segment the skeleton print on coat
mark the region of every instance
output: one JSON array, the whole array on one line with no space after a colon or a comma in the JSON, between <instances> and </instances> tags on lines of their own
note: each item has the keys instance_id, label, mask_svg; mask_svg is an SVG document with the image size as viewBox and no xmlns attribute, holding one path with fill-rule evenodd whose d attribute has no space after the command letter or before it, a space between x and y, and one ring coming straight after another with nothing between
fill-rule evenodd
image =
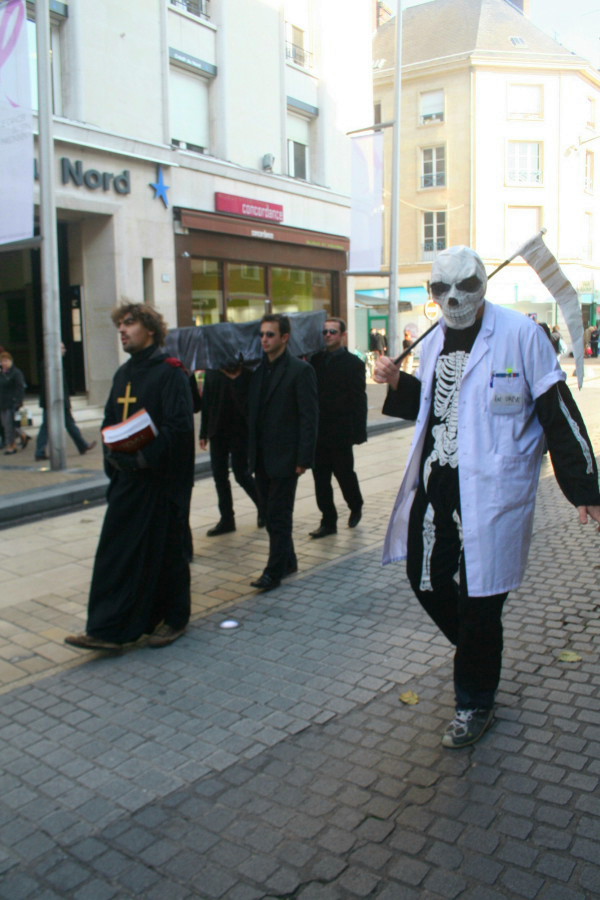
<instances>
[{"instance_id":1,"label":"skeleton print on coat","mask_svg":"<svg viewBox=\"0 0 600 900\"><path fill-rule=\"evenodd\" d=\"M432 427L434 445L430 455L425 459L423 471L423 482L425 490L427 490L432 464L436 461L441 465L448 465L455 469L458 465L458 405L461 381L470 355L463 351L458 351L447 356L440 356L437 362L433 411L435 417L441 421Z\"/></svg>"}]
</instances>

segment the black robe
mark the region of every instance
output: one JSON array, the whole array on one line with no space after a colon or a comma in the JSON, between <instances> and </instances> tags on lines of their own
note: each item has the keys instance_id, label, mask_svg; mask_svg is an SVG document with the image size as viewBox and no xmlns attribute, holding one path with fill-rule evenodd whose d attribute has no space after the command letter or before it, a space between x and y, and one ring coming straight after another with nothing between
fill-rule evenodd
<instances>
[{"instance_id":1,"label":"black robe","mask_svg":"<svg viewBox=\"0 0 600 900\"><path fill-rule=\"evenodd\" d=\"M108 506L96 555L88 607L87 633L100 639L125 644L153 631L162 620L174 628L184 628L190 616L190 579L186 543L189 509L194 477L194 429L191 392L185 370L167 361L167 353L153 346L134 355L117 371L106 407L103 427L116 424L145 407L159 431L156 439L141 451L143 467L133 472L119 471L106 462L105 466L110 483L107 493ZM123 400L128 394L133 400L126 405Z\"/></svg>"}]
</instances>

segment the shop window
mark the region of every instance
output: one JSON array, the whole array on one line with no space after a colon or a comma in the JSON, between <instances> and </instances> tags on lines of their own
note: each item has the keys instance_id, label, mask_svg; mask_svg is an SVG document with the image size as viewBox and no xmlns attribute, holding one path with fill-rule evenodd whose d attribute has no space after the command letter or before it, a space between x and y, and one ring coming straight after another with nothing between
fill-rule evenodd
<instances>
[{"instance_id":1,"label":"shop window","mask_svg":"<svg viewBox=\"0 0 600 900\"><path fill-rule=\"evenodd\" d=\"M222 265L219 261L202 259L191 259L192 298L192 318L194 326L214 324L221 321L223 309L223 282Z\"/></svg>"},{"instance_id":2,"label":"shop window","mask_svg":"<svg viewBox=\"0 0 600 900\"><path fill-rule=\"evenodd\" d=\"M445 147L440 147L426 148L422 150L422 164L421 187L424 188L445 186L446 182L446 174Z\"/></svg>"},{"instance_id":3,"label":"shop window","mask_svg":"<svg viewBox=\"0 0 600 900\"><path fill-rule=\"evenodd\" d=\"M172 64L169 71L170 129L172 145L196 152L205 152L210 146L209 129L209 91L210 81L201 75L195 74Z\"/></svg>"},{"instance_id":4,"label":"shop window","mask_svg":"<svg viewBox=\"0 0 600 900\"><path fill-rule=\"evenodd\" d=\"M444 121L444 90L437 90L420 93L420 123L425 124L440 123Z\"/></svg>"},{"instance_id":5,"label":"shop window","mask_svg":"<svg viewBox=\"0 0 600 900\"><path fill-rule=\"evenodd\" d=\"M537 142L511 141L508 143L507 160L507 183L511 185L541 185L543 181L541 144Z\"/></svg>"},{"instance_id":6,"label":"shop window","mask_svg":"<svg viewBox=\"0 0 600 900\"><path fill-rule=\"evenodd\" d=\"M531 119L533 120L542 119L543 115L543 89L541 85L521 84L510 84L508 87L508 117L514 119Z\"/></svg>"},{"instance_id":7,"label":"shop window","mask_svg":"<svg viewBox=\"0 0 600 900\"><path fill-rule=\"evenodd\" d=\"M270 293L273 312L286 313L300 312L323 309L331 315L332 307L332 286L330 273L316 273L309 270L303 270L280 267L272 267L271 272L271 286Z\"/></svg>"},{"instance_id":8,"label":"shop window","mask_svg":"<svg viewBox=\"0 0 600 900\"><path fill-rule=\"evenodd\" d=\"M227 291L226 320L232 322L245 322L258 320L263 316L266 310L266 271L264 267L232 263L227 263Z\"/></svg>"},{"instance_id":9,"label":"shop window","mask_svg":"<svg viewBox=\"0 0 600 900\"><path fill-rule=\"evenodd\" d=\"M432 260L437 256L437 253L445 249L447 245L446 222L446 211L431 211L424 213L423 224L423 260L427 261Z\"/></svg>"}]
</instances>

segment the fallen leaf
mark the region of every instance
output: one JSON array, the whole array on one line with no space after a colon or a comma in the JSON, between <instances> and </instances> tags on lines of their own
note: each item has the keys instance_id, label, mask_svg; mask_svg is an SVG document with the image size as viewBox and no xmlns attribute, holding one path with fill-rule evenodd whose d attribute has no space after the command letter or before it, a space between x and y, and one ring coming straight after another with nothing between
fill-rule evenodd
<instances>
[{"instance_id":1,"label":"fallen leaf","mask_svg":"<svg viewBox=\"0 0 600 900\"><path fill-rule=\"evenodd\" d=\"M582 660L582 656L576 652L567 650L562 650L558 656L559 661L566 662L577 662Z\"/></svg>"},{"instance_id":2,"label":"fallen leaf","mask_svg":"<svg viewBox=\"0 0 600 900\"><path fill-rule=\"evenodd\" d=\"M415 705L419 703L419 696L412 691L407 691L400 695L399 699L403 703L409 705Z\"/></svg>"}]
</instances>

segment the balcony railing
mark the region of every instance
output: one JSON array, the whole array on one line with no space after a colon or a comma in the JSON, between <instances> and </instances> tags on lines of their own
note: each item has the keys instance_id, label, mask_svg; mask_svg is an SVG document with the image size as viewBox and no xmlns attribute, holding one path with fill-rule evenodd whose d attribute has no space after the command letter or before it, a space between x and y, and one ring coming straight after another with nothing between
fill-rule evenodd
<instances>
[{"instance_id":1,"label":"balcony railing","mask_svg":"<svg viewBox=\"0 0 600 900\"><path fill-rule=\"evenodd\" d=\"M423 256L423 261L433 261L439 252L446 249L446 238L425 240L423 244L423 248L422 252Z\"/></svg>"},{"instance_id":2,"label":"balcony railing","mask_svg":"<svg viewBox=\"0 0 600 900\"><path fill-rule=\"evenodd\" d=\"M301 67L309 70L313 68L313 55L303 47L292 43L288 41L286 44L286 59Z\"/></svg>"},{"instance_id":3,"label":"balcony railing","mask_svg":"<svg viewBox=\"0 0 600 900\"><path fill-rule=\"evenodd\" d=\"M421 176L421 186L422 188L445 186L445 172L439 172L433 173L425 174Z\"/></svg>"},{"instance_id":4,"label":"balcony railing","mask_svg":"<svg viewBox=\"0 0 600 900\"><path fill-rule=\"evenodd\" d=\"M508 169L508 183L515 185L531 185L542 184L543 180L543 174L541 170L525 169Z\"/></svg>"},{"instance_id":5,"label":"balcony railing","mask_svg":"<svg viewBox=\"0 0 600 900\"><path fill-rule=\"evenodd\" d=\"M181 9L197 17L209 19L210 18L209 9L209 4L210 0L169 0L171 6Z\"/></svg>"}]
</instances>

